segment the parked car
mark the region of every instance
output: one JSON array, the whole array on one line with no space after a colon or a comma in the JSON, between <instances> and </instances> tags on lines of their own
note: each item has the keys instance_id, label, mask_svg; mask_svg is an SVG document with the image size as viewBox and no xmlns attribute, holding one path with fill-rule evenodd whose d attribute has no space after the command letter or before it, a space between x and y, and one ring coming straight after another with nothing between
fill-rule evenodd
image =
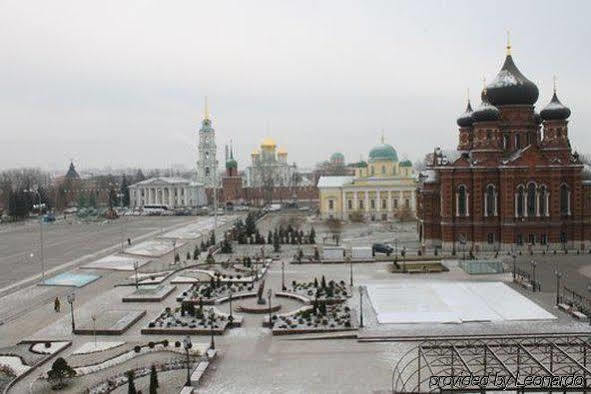
<instances>
[{"instance_id":1,"label":"parked car","mask_svg":"<svg viewBox=\"0 0 591 394\"><path fill-rule=\"evenodd\" d=\"M372 245L372 254L374 257L376 253L385 253L389 257L394 250L391 245L386 244L376 243Z\"/></svg>"}]
</instances>

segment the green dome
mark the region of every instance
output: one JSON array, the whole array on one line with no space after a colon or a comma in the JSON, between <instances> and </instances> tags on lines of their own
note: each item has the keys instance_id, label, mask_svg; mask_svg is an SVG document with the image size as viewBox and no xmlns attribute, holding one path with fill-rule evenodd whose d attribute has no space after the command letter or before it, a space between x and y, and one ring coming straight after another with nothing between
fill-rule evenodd
<instances>
[{"instance_id":1,"label":"green dome","mask_svg":"<svg viewBox=\"0 0 591 394\"><path fill-rule=\"evenodd\" d=\"M333 162L339 161L344 162L345 158L343 154L339 152L335 152L337 153L333 153L330 158L330 161Z\"/></svg>"},{"instance_id":2,"label":"green dome","mask_svg":"<svg viewBox=\"0 0 591 394\"><path fill-rule=\"evenodd\" d=\"M372 148L369 154L370 161L385 160L398 161L397 153L393 147L389 144L381 143Z\"/></svg>"},{"instance_id":3,"label":"green dome","mask_svg":"<svg viewBox=\"0 0 591 394\"><path fill-rule=\"evenodd\" d=\"M402 167L412 167L412 162L409 160L405 160L399 163L401 164L398 164Z\"/></svg>"},{"instance_id":4,"label":"green dome","mask_svg":"<svg viewBox=\"0 0 591 394\"><path fill-rule=\"evenodd\" d=\"M232 158L226 162L226 168L228 169L233 168L237 168L237 161Z\"/></svg>"}]
</instances>

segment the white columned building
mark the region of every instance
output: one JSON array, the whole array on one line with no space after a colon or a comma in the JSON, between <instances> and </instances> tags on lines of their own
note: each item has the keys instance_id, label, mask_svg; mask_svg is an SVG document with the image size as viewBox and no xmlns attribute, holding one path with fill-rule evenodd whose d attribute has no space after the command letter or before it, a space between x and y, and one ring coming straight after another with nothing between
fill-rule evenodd
<instances>
[{"instance_id":1,"label":"white columned building","mask_svg":"<svg viewBox=\"0 0 591 394\"><path fill-rule=\"evenodd\" d=\"M184 178L164 177L158 177L145 180L129 186L130 196L130 204L132 208L142 208L147 205L156 205L165 206L170 209L179 208L191 208L203 206L207 204L207 200L204 185Z\"/></svg>"}]
</instances>

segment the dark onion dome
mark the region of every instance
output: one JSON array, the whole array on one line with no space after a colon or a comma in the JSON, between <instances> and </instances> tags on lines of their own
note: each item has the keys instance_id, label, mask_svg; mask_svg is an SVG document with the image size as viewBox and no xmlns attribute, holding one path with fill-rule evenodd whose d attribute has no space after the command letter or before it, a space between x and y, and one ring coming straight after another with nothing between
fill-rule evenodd
<instances>
[{"instance_id":1,"label":"dark onion dome","mask_svg":"<svg viewBox=\"0 0 591 394\"><path fill-rule=\"evenodd\" d=\"M488 98L488 94L485 88L482 94L482 102L478 108L473 112L472 117L474 122L498 121L500 118L500 113L498 109L494 106L489 103Z\"/></svg>"},{"instance_id":2,"label":"dark onion dome","mask_svg":"<svg viewBox=\"0 0 591 394\"><path fill-rule=\"evenodd\" d=\"M550 102L548 103L540 113L541 118L544 120L565 120L569 117L571 113L570 109L562 104L558 98L555 90Z\"/></svg>"},{"instance_id":3,"label":"dark onion dome","mask_svg":"<svg viewBox=\"0 0 591 394\"><path fill-rule=\"evenodd\" d=\"M474 121L472 117L473 111L470 101L468 101L467 106L465 112L458 117L457 122L458 126L463 127L471 127Z\"/></svg>"},{"instance_id":4,"label":"dark onion dome","mask_svg":"<svg viewBox=\"0 0 591 394\"><path fill-rule=\"evenodd\" d=\"M533 118L534 122L538 125L542 123L542 119L539 113L535 112L534 113Z\"/></svg>"},{"instance_id":5,"label":"dark onion dome","mask_svg":"<svg viewBox=\"0 0 591 394\"><path fill-rule=\"evenodd\" d=\"M501 69L493 81L486 86L489 102L493 105L497 106L508 105L532 105L537 101L539 94L537 86L523 75L516 66L509 52Z\"/></svg>"},{"instance_id":6,"label":"dark onion dome","mask_svg":"<svg viewBox=\"0 0 591 394\"><path fill-rule=\"evenodd\" d=\"M404 160L398 164L400 165L398 166L403 167L412 167L412 162L409 160Z\"/></svg>"}]
</instances>

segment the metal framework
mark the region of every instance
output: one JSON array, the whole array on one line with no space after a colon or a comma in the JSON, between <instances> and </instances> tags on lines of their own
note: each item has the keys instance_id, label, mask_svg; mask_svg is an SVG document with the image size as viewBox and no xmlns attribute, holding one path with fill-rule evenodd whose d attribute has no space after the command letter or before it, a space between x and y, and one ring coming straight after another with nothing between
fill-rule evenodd
<instances>
[{"instance_id":1,"label":"metal framework","mask_svg":"<svg viewBox=\"0 0 591 394\"><path fill-rule=\"evenodd\" d=\"M591 392L591 343L589 337L582 335L555 334L544 336L463 338L446 340L440 339L424 341L404 355L395 365L392 378L392 392L397 393L464 392L480 393L509 390L519 392Z\"/></svg>"}]
</instances>

